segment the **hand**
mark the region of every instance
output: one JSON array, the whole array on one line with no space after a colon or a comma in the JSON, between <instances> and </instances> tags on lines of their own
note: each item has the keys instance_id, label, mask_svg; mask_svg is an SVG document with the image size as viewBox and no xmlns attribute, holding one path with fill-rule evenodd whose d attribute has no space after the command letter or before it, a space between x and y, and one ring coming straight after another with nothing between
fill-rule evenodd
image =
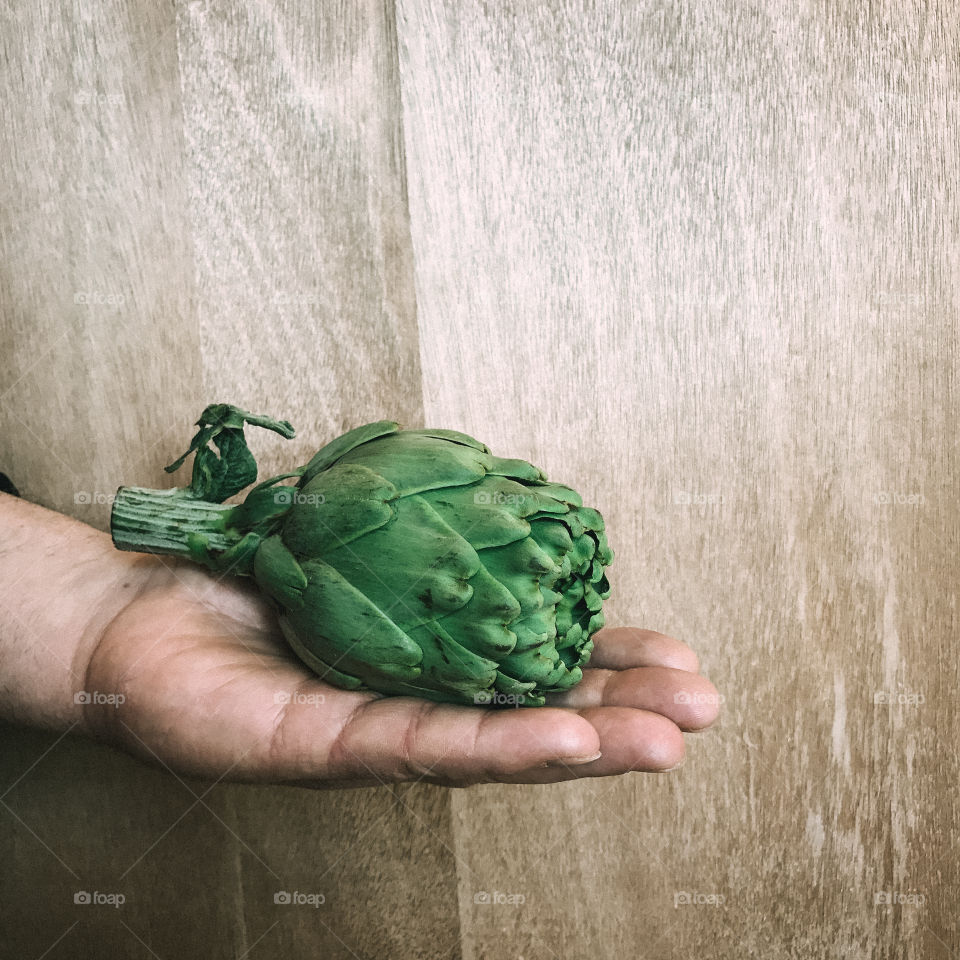
<instances>
[{"instance_id":1,"label":"hand","mask_svg":"<svg viewBox=\"0 0 960 960\"><path fill-rule=\"evenodd\" d=\"M124 697L121 706L88 704L85 715L92 730L138 754L180 772L230 780L295 782L311 786L363 786L416 779L455 787L481 782L539 783L676 767L685 754L682 730L702 729L716 719L716 690L697 674L697 658L686 646L661 634L630 628L605 629L598 634L593 659L580 685L554 700L556 707L497 709L438 704L417 699L345 691L325 683L304 667L280 637L270 608L250 583L216 577L197 567L151 559L155 568L138 596L106 626L89 662L88 688Z\"/></svg>"},{"instance_id":2,"label":"hand","mask_svg":"<svg viewBox=\"0 0 960 960\"><path fill-rule=\"evenodd\" d=\"M581 683L544 707L508 709L446 705L414 699L344 691L324 683L303 665L278 634L272 610L251 582L216 576L189 563L116 551L106 533L0 493L0 716L63 730L80 729L178 773L232 781L293 783L316 787L352 787L417 779L457 787L481 782L540 783L675 768L685 755L682 731L701 730L716 719L715 687L698 675L698 659L684 644L657 633L633 628L608 628L597 634L594 655Z\"/></svg>"}]
</instances>

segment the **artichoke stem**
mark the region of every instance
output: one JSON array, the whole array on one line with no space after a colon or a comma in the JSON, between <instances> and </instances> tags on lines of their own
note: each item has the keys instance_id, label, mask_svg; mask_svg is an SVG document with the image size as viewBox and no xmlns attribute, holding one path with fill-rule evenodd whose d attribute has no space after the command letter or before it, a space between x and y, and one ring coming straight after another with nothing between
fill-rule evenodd
<instances>
[{"instance_id":1,"label":"artichoke stem","mask_svg":"<svg viewBox=\"0 0 960 960\"><path fill-rule=\"evenodd\" d=\"M227 529L227 520L235 505L209 502L190 495L182 488L159 490L126 486L118 489L111 512L111 534L115 546L120 550L169 555L203 561L203 555L224 551L237 543L242 535L237 531Z\"/></svg>"}]
</instances>

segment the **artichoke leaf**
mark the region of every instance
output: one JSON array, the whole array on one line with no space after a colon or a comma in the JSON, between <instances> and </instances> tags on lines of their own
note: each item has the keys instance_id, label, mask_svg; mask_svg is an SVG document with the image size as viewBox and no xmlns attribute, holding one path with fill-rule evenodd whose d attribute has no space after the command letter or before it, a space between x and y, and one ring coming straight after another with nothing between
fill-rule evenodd
<instances>
[{"instance_id":1,"label":"artichoke leaf","mask_svg":"<svg viewBox=\"0 0 960 960\"><path fill-rule=\"evenodd\" d=\"M333 667L366 680L369 674L382 674L400 679L414 679L418 674L423 655L419 646L363 594L341 576L336 569L320 560L309 560L300 564L308 583L302 594L304 604L298 609L284 612L288 623L297 632L305 648L313 650Z\"/></svg>"},{"instance_id":2,"label":"artichoke leaf","mask_svg":"<svg viewBox=\"0 0 960 960\"><path fill-rule=\"evenodd\" d=\"M300 609L303 605L303 593L308 583L306 576L295 558L279 536L272 536L262 542L253 559L253 571L254 577L261 589L274 599L285 609Z\"/></svg>"},{"instance_id":3,"label":"artichoke leaf","mask_svg":"<svg viewBox=\"0 0 960 960\"><path fill-rule=\"evenodd\" d=\"M424 624L409 631L410 638L417 642L423 651L422 672L419 682L422 685L436 680L443 686L477 693L492 686L496 678L497 662L474 654L458 643L437 621Z\"/></svg>"},{"instance_id":4,"label":"artichoke leaf","mask_svg":"<svg viewBox=\"0 0 960 960\"><path fill-rule=\"evenodd\" d=\"M486 475L491 456L471 447L428 436L407 437L405 430L402 434L382 437L354 448L341 459L340 463L356 463L370 467L395 485L402 497L441 487L464 485L476 482Z\"/></svg>"},{"instance_id":5,"label":"artichoke leaf","mask_svg":"<svg viewBox=\"0 0 960 960\"><path fill-rule=\"evenodd\" d=\"M392 523L326 554L324 559L401 629L421 625L462 607L474 596L471 581L479 569L481 562L476 551L419 496L409 496L395 502L396 516Z\"/></svg>"},{"instance_id":6,"label":"artichoke leaf","mask_svg":"<svg viewBox=\"0 0 960 960\"><path fill-rule=\"evenodd\" d=\"M405 431L405 434L410 435L431 437L448 441L471 447L489 455L489 449L486 445L467 434L449 429L434 429L412 429Z\"/></svg>"},{"instance_id":7,"label":"artichoke leaf","mask_svg":"<svg viewBox=\"0 0 960 960\"><path fill-rule=\"evenodd\" d=\"M283 522L283 540L295 554L302 557L322 556L368 535L392 521L396 511L393 503L399 498L396 488L381 476L368 468L360 465L339 463L315 477L302 488L293 492L293 502Z\"/></svg>"},{"instance_id":8,"label":"artichoke leaf","mask_svg":"<svg viewBox=\"0 0 960 960\"><path fill-rule=\"evenodd\" d=\"M304 486L317 474L327 469L356 447L376 439L399 431L399 424L393 421L382 420L357 427L338 437L320 449L303 468L303 473L299 486Z\"/></svg>"}]
</instances>

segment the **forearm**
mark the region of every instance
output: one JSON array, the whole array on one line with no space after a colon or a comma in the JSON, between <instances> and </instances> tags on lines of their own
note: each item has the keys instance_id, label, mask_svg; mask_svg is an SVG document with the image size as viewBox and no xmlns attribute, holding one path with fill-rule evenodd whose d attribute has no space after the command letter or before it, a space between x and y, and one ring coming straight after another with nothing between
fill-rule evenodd
<instances>
[{"instance_id":1,"label":"forearm","mask_svg":"<svg viewBox=\"0 0 960 960\"><path fill-rule=\"evenodd\" d=\"M65 729L73 722L83 723L83 705L75 695L86 690L85 677L90 658L104 627L140 590L148 573L138 556L115 551L109 536L80 522L0 492L0 717L55 729Z\"/></svg>"}]
</instances>

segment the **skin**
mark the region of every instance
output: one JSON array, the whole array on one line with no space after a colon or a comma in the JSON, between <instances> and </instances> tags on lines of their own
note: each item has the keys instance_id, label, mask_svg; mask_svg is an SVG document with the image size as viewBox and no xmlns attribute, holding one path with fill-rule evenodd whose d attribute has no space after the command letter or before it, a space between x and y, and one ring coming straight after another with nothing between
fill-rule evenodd
<instances>
[{"instance_id":1,"label":"skin","mask_svg":"<svg viewBox=\"0 0 960 960\"><path fill-rule=\"evenodd\" d=\"M632 627L607 628L597 633L595 651L582 683L542 708L493 710L344 691L324 683L304 667L280 637L271 609L248 580L223 579L185 562L117 551L107 534L48 510L0 493L0 580L4 595L0 617L0 716L19 722L83 734L104 741L176 773L226 781L288 783L318 788L345 788L417 780L453 787L486 782L543 783L676 768L684 759L684 733L706 729L716 718L718 697L712 684L698 674L698 658L684 643L656 632ZM97 693L123 702L76 702L78 692Z\"/></svg>"}]
</instances>

